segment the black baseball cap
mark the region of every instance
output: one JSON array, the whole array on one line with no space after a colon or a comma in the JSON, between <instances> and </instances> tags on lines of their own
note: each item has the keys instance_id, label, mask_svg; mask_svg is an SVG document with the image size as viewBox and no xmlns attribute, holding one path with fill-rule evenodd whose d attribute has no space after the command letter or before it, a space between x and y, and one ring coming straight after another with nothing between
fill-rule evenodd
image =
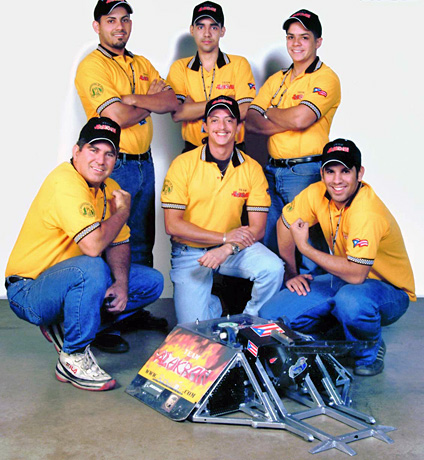
<instances>
[{"instance_id":1,"label":"black baseball cap","mask_svg":"<svg viewBox=\"0 0 424 460\"><path fill-rule=\"evenodd\" d=\"M132 7L124 0L120 1L103 0L99 0L95 8L94 13L94 19L98 22L102 15L108 15L113 9L119 6L122 6L127 9L128 13L131 14L133 13Z\"/></svg>"},{"instance_id":2,"label":"black baseball cap","mask_svg":"<svg viewBox=\"0 0 424 460\"><path fill-rule=\"evenodd\" d=\"M98 141L108 141L114 148L117 153L119 150L120 136L121 130L120 126L114 121L106 117L92 117L81 130L78 141L83 140L87 143L91 144Z\"/></svg>"},{"instance_id":3,"label":"black baseball cap","mask_svg":"<svg viewBox=\"0 0 424 460\"><path fill-rule=\"evenodd\" d=\"M356 165L356 169L359 170L361 166L361 152L353 142L349 140L339 138L326 144L324 147L322 157L322 168L329 163L335 162L340 163L349 169L353 169L351 168Z\"/></svg>"},{"instance_id":4,"label":"black baseball cap","mask_svg":"<svg viewBox=\"0 0 424 460\"><path fill-rule=\"evenodd\" d=\"M209 17L222 27L224 26L224 16L223 11L221 6L213 2L207 1L196 6L193 11L192 24L193 26L201 17Z\"/></svg>"},{"instance_id":5,"label":"black baseball cap","mask_svg":"<svg viewBox=\"0 0 424 460\"><path fill-rule=\"evenodd\" d=\"M237 102L232 97L224 96L219 96L215 98L208 101L206 105L204 118L206 119L212 111L218 108L226 108L231 114L233 118L237 119L237 123L240 123L240 115L239 106Z\"/></svg>"},{"instance_id":6,"label":"black baseball cap","mask_svg":"<svg viewBox=\"0 0 424 460\"><path fill-rule=\"evenodd\" d=\"M296 21L300 22L305 28L313 33L316 38L320 38L322 34L322 27L319 19L317 15L310 11L305 9L301 9L290 16L283 24L283 28L286 32L291 24Z\"/></svg>"}]
</instances>

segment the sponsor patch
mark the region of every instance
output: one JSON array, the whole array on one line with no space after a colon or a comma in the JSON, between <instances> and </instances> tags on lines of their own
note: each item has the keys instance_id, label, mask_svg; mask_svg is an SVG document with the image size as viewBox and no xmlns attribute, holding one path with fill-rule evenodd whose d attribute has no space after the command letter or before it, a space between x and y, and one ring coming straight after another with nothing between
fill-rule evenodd
<instances>
[{"instance_id":1,"label":"sponsor patch","mask_svg":"<svg viewBox=\"0 0 424 460\"><path fill-rule=\"evenodd\" d=\"M89 217L90 218L94 217L96 213L95 212L94 206L90 203L86 202L81 204L79 209L81 214L85 217Z\"/></svg>"},{"instance_id":2,"label":"sponsor patch","mask_svg":"<svg viewBox=\"0 0 424 460\"><path fill-rule=\"evenodd\" d=\"M90 93L92 98L96 98L102 95L104 91L104 90L103 86L99 83L93 83L90 87Z\"/></svg>"},{"instance_id":3,"label":"sponsor patch","mask_svg":"<svg viewBox=\"0 0 424 460\"><path fill-rule=\"evenodd\" d=\"M170 194L173 190L173 185L171 181L165 178L162 190L162 192L166 195Z\"/></svg>"},{"instance_id":4,"label":"sponsor patch","mask_svg":"<svg viewBox=\"0 0 424 460\"><path fill-rule=\"evenodd\" d=\"M142 75L140 75L140 80L145 81L149 81L149 80L148 76Z\"/></svg>"},{"instance_id":5,"label":"sponsor patch","mask_svg":"<svg viewBox=\"0 0 424 460\"><path fill-rule=\"evenodd\" d=\"M218 84L216 87L216 89L221 90L235 89L235 86L231 84L227 83L223 83L225 84Z\"/></svg>"},{"instance_id":6,"label":"sponsor patch","mask_svg":"<svg viewBox=\"0 0 424 460\"><path fill-rule=\"evenodd\" d=\"M315 87L313 91L315 93L317 93L322 96L327 97L327 92L321 89L322 88Z\"/></svg>"},{"instance_id":7,"label":"sponsor patch","mask_svg":"<svg viewBox=\"0 0 424 460\"><path fill-rule=\"evenodd\" d=\"M296 94L292 96L292 99L295 100L299 100L303 99L304 95L302 94Z\"/></svg>"},{"instance_id":8,"label":"sponsor patch","mask_svg":"<svg viewBox=\"0 0 424 460\"><path fill-rule=\"evenodd\" d=\"M354 249L356 246L361 247L367 247L369 245L368 240L364 239L359 239L357 238L352 240Z\"/></svg>"},{"instance_id":9,"label":"sponsor patch","mask_svg":"<svg viewBox=\"0 0 424 460\"><path fill-rule=\"evenodd\" d=\"M233 197L242 198L248 198L249 196L249 192L233 191L232 194Z\"/></svg>"}]
</instances>

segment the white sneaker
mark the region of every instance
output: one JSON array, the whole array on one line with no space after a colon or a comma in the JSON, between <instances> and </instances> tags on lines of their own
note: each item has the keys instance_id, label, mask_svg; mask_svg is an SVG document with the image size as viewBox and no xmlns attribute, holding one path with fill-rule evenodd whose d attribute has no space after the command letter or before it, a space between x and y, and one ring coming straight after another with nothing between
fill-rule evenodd
<instances>
[{"instance_id":1,"label":"white sneaker","mask_svg":"<svg viewBox=\"0 0 424 460\"><path fill-rule=\"evenodd\" d=\"M63 326L60 322L56 324L54 324L47 326L43 326L45 325L40 326L40 329L45 338L51 343L53 344L57 352L59 355L63 347L64 335L63 330Z\"/></svg>"},{"instance_id":2,"label":"white sneaker","mask_svg":"<svg viewBox=\"0 0 424 460\"><path fill-rule=\"evenodd\" d=\"M83 353L78 353L68 354L61 350L55 372L58 380L62 382L69 382L74 386L81 389L96 391L103 391L115 388L116 381L104 371L100 368L95 358L90 349L90 345L88 345Z\"/></svg>"}]
</instances>

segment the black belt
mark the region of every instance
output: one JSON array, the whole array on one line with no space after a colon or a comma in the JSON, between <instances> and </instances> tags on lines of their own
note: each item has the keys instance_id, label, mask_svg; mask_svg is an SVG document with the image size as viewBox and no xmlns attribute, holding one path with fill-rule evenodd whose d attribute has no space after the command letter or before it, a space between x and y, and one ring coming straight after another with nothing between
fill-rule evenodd
<instances>
[{"instance_id":1,"label":"black belt","mask_svg":"<svg viewBox=\"0 0 424 460\"><path fill-rule=\"evenodd\" d=\"M149 150L144 153L140 154L132 154L120 152L119 151L118 158L124 161L144 161L149 159L151 152L150 148Z\"/></svg>"},{"instance_id":2,"label":"black belt","mask_svg":"<svg viewBox=\"0 0 424 460\"><path fill-rule=\"evenodd\" d=\"M294 166L298 164L314 162L318 162L322 160L322 155L313 155L315 156L310 156L306 157L289 159L278 159L270 158L269 162L272 166L279 167L290 167Z\"/></svg>"},{"instance_id":3,"label":"black belt","mask_svg":"<svg viewBox=\"0 0 424 460\"><path fill-rule=\"evenodd\" d=\"M9 286L14 283L22 280L29 279L33 279L31 278L27 278L15 275L14 275L7 277L5 280L5 287L7 290Z\"/></svg>"}]
</instances>

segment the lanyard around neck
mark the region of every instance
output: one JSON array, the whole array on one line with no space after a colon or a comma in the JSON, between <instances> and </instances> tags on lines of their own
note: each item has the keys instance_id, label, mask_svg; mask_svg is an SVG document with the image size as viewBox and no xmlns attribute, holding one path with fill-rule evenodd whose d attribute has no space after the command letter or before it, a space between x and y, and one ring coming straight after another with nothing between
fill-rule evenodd
<instances>
[{"instance_id":1,"label":"lanyard around neck","mask_svg":"<svg viewBox=\"0 0 424 460\"><path fill-rule=\"evenodd\" d=\"M330 207L330 203L329 201L328 206L330 223L330 227L332 243L332 248L331 246L330 251L331 255L334 255L336 241L341 221L342 215L344 210L344 206L340 211L340 213L336 228L334 235L333 234L333 226Z\"/></svg>"},{"instance_id":2,"label":"lanyard around neck","mask_svg":"<svg viewBox=\"0 0 424 460\"><path fill-rule=\"evenodd\" d=\"M282 92L277 104L275 104L272 102L283 87L287 77L292 71L292 69L285 74L281 84L271 99L271 107L275 108L278 107L281 102L284 95L287 91L288 88L284 89Z\"/></svg>"},{"instance_id":3,"label":"lanyard around neck","mask_svg":"<svg viewBox=\"0 0 424 460\"><path fill-rule=\"evenodd\" d=\"M130 67L132 72L132 83L131 80L124 68L119 64L120 63L113 58L115 57L112 57L112 61L115 62L124 73L128 80L131 88L131 93L134 94L135 94L135 74L134 70L133 65L134 64L130 63Z\"/></svg>"},{"instance_id":4,"label":"lanyard around neck","mask_svg":"<svg viewBox=\"0 0 424 460\"><path fill-rule=\"evenodd\" d=\"M203 67L202 63L200 61L201 75L203 85L204 93L207 102L208 101L211 99L211 95L213 87L215 76L215 65L213 71L212 80L209 92L209 95L207 94L204 76Z\"/></svg>"}]
</instances>

